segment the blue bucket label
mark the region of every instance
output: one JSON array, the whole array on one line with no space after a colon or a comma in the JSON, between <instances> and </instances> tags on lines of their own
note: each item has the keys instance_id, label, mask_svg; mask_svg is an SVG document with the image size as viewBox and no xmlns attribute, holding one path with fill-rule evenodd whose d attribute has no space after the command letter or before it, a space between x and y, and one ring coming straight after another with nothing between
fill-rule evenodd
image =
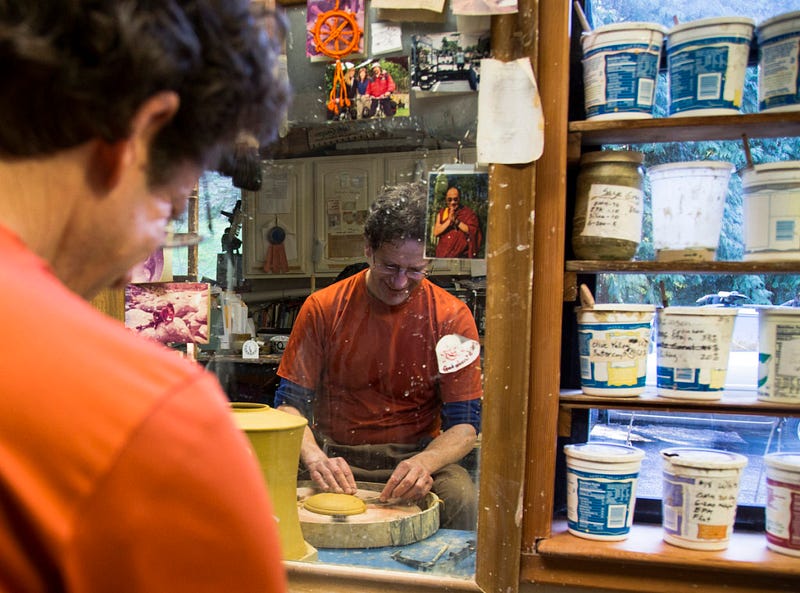
<instances>
[{"instance_id":1,"label":"blue bucket label","mask_svg":"<svg viewBox=\"0 0 800 593\"><path fill-rule=\"evenodd\" d=\"M618 112L633 112L651 115L654 101L656 81L659 63L660 45L646 44L618 44L604 47L586 52L583 61L586 118Z\"/></svg>"},{"instance_id":2,"label":"blue bucket label","mask_svg":"<svg viewBox=\"0 0 800 593\"><path fill-rule=\"evenodd\" d=\"M743 83L745 64L741 65L741 75L733 69L739 67L740 56L731 53L734 46L746 46L745 50L749 52L749 40L738 37L715 37L703 40L698 40L668 47L667 57L669 78L670 106L670 115L697 109L727 109L738 110L741 105L743 89L739 88Z\"/></svg>"},{"instance_id":3,"label":"blue bucket label","mask_svg":"<svg viewBox=\"0 0 800 593\"><path fill-rule=\"evenodd\" d=\"M583 323L579 324L578 337L578 345L582 387L587 388L621 390L636 388L644 388L646 380L646 361L650 340L651 326L649 322L643 323L622 322L617 324L604 323L600 324Z\"/></svg>"},{"instance_id":4,"label":"blue bucket label","mask_svg":"<svg viewBox=\"0 0 800 593\"><path fill-rule=\"evenodd\" d=\"M666 389L676 391L708 392L711 393L722 391L723 387L712 386L708 377L698 368L680 368L657 366L657 387L661 389Z\"/></svg>"},{"instance_id":5,"label":"blue bucket label","mask_svg":"<svg viewBox=\"0 0 800 593\"><path fill-rule=\"evenodd\" d=\"M568 468L567 475L567 500L572 500L572 504L568 504L568 525L570 529L588 534L602 536L615 536L624 535L629 532L634 508L635 486L639 472L619 475L589 472Z\"/></svg>"},{"instance_id":6,"label":"blue bucket label","mask_svg":"<svg viewBox=\"0 0 800 593\"><path fill-rule=\"evenodd\" d=\"M761 41L759 48L759 110L793 105L800 103L800 32L793 32Z\"/></svg>"}]
</instances>

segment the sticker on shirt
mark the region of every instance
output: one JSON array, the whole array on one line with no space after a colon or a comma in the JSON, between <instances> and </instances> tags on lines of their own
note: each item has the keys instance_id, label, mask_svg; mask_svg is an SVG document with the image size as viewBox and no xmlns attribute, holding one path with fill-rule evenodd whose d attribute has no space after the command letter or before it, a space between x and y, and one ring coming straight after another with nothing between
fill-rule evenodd
<instances>
[{"instance_id":1,"label":"sticker on shirt","mask_svg":"<svg viewBox=\"0 0 800 593\"><path fill-rule=\"evenodd\" d=\"M479 357L480 353L480 346L479 342L456 334L450 334L440 339L436 347L436 351L439 369L440 373L445 374L455 372L469 365Z\"/></svg>"}]
</instances>

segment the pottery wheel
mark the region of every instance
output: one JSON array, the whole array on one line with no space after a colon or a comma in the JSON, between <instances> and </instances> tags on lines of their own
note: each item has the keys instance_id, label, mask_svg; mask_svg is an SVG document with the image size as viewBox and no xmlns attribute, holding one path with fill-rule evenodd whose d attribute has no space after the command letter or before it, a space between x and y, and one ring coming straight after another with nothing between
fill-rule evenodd
<instances>
[{"instance_id":1,"label":"pottery wheel","mask_svg":"<svg viewBox=\"0 0 800 593\"><path fill-rule=\"evenodd\" d=\"M312 511L304 505L306 500L320 493L311 485L301 483L297 490L298 513L304 539L317 548L369 548L410 544L428 537L439 529L439 499L432 493L416 503L401 502L390 504L377 502L382 488L380 484L359 483L355 497L364 503L364 511L346 515L329 514Z\"/></svg>"}]
</instances>

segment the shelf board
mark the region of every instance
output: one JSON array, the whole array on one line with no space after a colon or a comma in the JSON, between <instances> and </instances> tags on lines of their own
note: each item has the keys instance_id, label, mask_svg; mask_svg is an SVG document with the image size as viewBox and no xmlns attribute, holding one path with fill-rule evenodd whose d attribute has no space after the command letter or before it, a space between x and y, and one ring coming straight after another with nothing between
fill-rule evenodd
<instances>
[{"instance_id":1,"label":"shelf board","mask_svg":"<svg viewBox=\"0 0 800 593\"><path fill-rule=\"evenodd\" d=\"M538 542L535 555L523 559L523 580L529 573L536 581L566 584L592 583L596 586L606 586L627 590L641 591L645 578L648 591L669 591L694 589L706 591L796 591L800 578L800 561L796 558L768 550L764 533L748 532L733 532L728 549L721 551L696 551L673 546L663 542L661 525L633 525L628 539L616 542L594 541L574 536L568 532L564 521L556 521L553 526L553 536Z\"/></svg>"},{"instance_id":2,"label":"shelf board","mask_svg":"<svg viewBox=\"0 0 800 593\"><path fill-rule=\"evenodd\" d=\"M566 272L571 272L592 274L609 273L640 274L673 274L678 273L703 274L800 274L800 261L775 261L771 262L755 261L728 261L682 262L634 261L585 260L570 260L565 263Z\"/></svg>"},{"instance_id":3,"label":"shelf board","mask_svg":"<svg viewBox=\"0 0 800 593\"><path fill-rule=\"evenodd\" d=\"M749 114L658 118L648 119L606 120L596 121L591 120L570 122L568 129L570 134L580 135L580 143L584 146L598 146L604 144L631 144L661 142L683 142L713 140L740 140L743 134L753 138L800 136L800 112L765 112Z\"/></svg>"},{"instance_id":4,"label":"shelf board","mask_svg":"<svg viewBox=\"0 0 800 593\"><path fill-rule=\"evenodd\" d=\"M630 397L585 395L579 390L562 390L560 394L560 407L567 409L608 408L674 412L689 411L709 413L743 414L773 416L793 416L800 415L800 405L774 403L758 400L754 390L725 390L721 400L710 401L683 399L673 399L657 396L655 387L648 386L643 395Z\"/></svg>"}]
</instances>

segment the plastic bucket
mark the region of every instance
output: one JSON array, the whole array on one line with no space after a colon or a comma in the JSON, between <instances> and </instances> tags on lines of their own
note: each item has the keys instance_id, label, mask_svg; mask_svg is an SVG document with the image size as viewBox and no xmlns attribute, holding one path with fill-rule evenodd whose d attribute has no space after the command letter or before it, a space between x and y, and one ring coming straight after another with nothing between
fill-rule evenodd
<instances>
[{"instance_id":1,"label":"plastic bucket","mask_svg":"<svg viewBox=\"0 0 800 593\"><path fill-rule=\"evenodd\" d=\"M707 115L739 113L742 102L743 88L751 41L755 24L752 19L743 17L723 17L702 19L675 26L668 31L666 44L670 102L669 115Z\"/></svg>"},{"instance_id":2,"label":"plastic bucket","mask_svg":"<svg viewBox=\"0 0 800 593\"><path fill-rule=\"evenodd\" d=\"M636 496L636 487L644 451L630 446L606 443L591 443L565 445L566 467L568 531L579 537L596 540L623 540L628 536L632 522Z\"/></svg>"},{"instance_id":3,"label":"plastic bucket","mask_svg":"<svg viewBox=\"0 0 800 593\"><path fill-rule=\"evenodd\" d=\"M759 111L792 111L800 109L799 67L800 61L800 10L776 16L759 24L755 31L759 48L759 76L758 81Z\"/></svg>"},{"instance_id":4,"label":"plastic bucket","mask_svg":"<svg viewBox=\"0 0 800 593\"><path fill-rule=\"evenodd\" d=\"M744 194L743 201L744 223L744 261L765 261L800 260L800 161L785 161L757 165L744 169L741 173Z\"/></svg>"},{"instance_id":5,"label":"plastic bucket","mask_svg":"<svg viewBox=\"0 0 800 593\"><path fill-rule=\"evenodd\" d=\"M800 309L784 307L758 309L759 319L758 399L769 402L795 404L800 404Z\"/></svg>"},{"instance_id":6,"label":"plastic bucket","mask_svg":"<svg viewBox=\"0 0 800 593\"><path fill-rule=\"evenodd\" d=\"M647 356L655 311L655 307L651 305L602 304L589 308L577 308L578 338L582 391L589 395L628 397L640 395L644 391L647 366Z\"/></svg>"},{"instance_id":7,"label":"plastic bucket","mask_svg":"<svg viewBox=\"0 0 800 593\"><path fill-rule=\"evenodd\" d=\"M582 36L583 60L583 73L586 119L632 119L651 118L662 46L666 28L656 23L633 22L616 24L600 27Z\"/></svg>"},{"instance_id":8,"label":"plastic bucket","mask_svg":"<svg viewBox=\"0 0 800 593\"><path fill-rule=\"evenodd\" d=\"M800 453L774 453L765 456L764 460L766 467L766 486L767 500L765 509L767 546L774 551L794 556L800 557L800 515L797 511L800 506Z\"/></svg>"},{"instance_id":9,"label":"plastic bucket","mask_svg":"<svg viewBox=\"0 0 800 593\"><path fill-rule=\"evenodd\" d=\"M658 311L657 334L657 395L674 399L715 400L721 399L726 376L734 323L737 313L736 309L708 307L667 307Z\"/></svg>"},{"instance_id":10,"label":"plastic bucket","mask_svg":"<svg viewBox=\"0 0 800 593\"><path fill-rule=\"evenodd\" d=\"M650 167L647 172L651 187L653 231L653 240L657 261L711 261L715 259L722 223L729 182L734 167L731 163L718 161L692 161L663 164Z\"/></svg>"},{"instance_id":11,"label":"plastic bucket","mask_svg":"<svg viewBox=\"0 0 800 593\"><path fill-rule=\"evenodd\" d=\"M699 550L722 550L727 548L735 519L741 470L747 465L747 458L739 454L710 449L677 447L662 450L663 468L662 520L664 541L675 546Z\"/></svg>"}]
</instances>

